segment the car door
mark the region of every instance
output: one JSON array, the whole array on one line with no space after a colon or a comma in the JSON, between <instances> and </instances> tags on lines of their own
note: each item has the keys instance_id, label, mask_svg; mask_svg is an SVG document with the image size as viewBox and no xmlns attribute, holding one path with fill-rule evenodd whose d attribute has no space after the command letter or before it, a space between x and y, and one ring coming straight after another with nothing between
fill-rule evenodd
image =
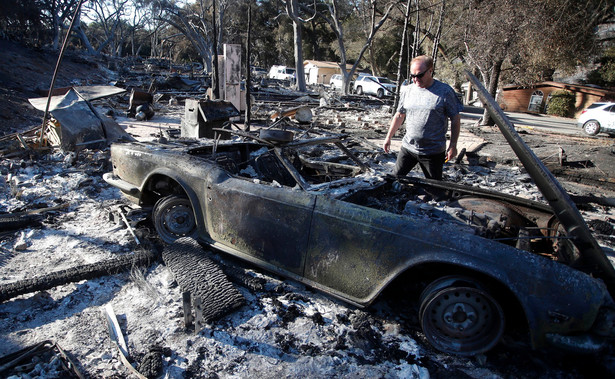
<instances>
[{"instance_id":1,"label":"car door","mask_svg":"<svg viewBox=\"0 0 615 379\"><path fill-rule=\"evenodd\" d=\"M603 116L606 118L606 122L602 123L605 129L614 130L615 130L615 105L610 105L612 106L606 107L604 112L602 112Z\"/></svg>"},{"instance_id":2,"label":"car door","mask_svg":"<svg viewBox=\"0 0 615 379\"><path fill-rule=\"evenodd\" d=\"M434 250L433 245L443 238L438 229L427 222L380 210L357 205L323 196L318 196L312 222L304 278L316 287L321 287L329 292L358 303L363 303L373 295L387 279L395 276L400 268L423 252Z\"/></svg>"},{"instance_id":3,"label":"car door","mask_svg":"<svg viewBox=\"0 0 615 379\"><path fill-rule=\"evenodd\" d=\"M238 177L228 177L220 182L209 181L207 185L207 205L206 214L209 235L212 239L237 251L238 255L251 260L257 260L273 269L282 269L301 276L303 270L315 197L303 191L258 180L250 180Z\"/></svg>"}]
</instances>

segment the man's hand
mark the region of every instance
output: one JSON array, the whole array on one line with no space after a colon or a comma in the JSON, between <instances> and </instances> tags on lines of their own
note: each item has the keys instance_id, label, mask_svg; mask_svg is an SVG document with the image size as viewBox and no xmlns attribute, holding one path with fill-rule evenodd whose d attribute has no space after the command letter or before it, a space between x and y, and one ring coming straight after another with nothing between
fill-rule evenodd
<instances>
[{"instance_id":1,"label":"man's hand","mask_svg":"<svg viewBox=\"0 0 615 379\"><path fill-rule=\"evenodd\" d=\"M456 146L449 146L448 150L447 150L445 162L450 160L456 158L457 154L457 150Z\"/></svg>"},{"instance_id":2,"label":"man's hand","mask_svg":"<svg viewBox=\"0 0 615 379\"><path fill-rule=\"evenodd\" d=\"M396 112L394 116L392 117L387 135L383 143L383 148L386 154L390 152L391 140L395 134L398 129L402 124L405 119L405 114L400 113Z\"/></svg>"},{"instance_id":3,"label":"man's hand","mask_svg":"<svg viewBox=\"0 0 615 379\"><path fill-rule=\"evenodd\" d=\"M391 141L389 138L384 139L383 148L385 152L385 153L389 153L390 149Z\"/></svg>"},{"instance_id":4,"label":"man's hand","mask_svg":"<svg viewBox=\"0 0 615 379\"><path fill-rule=\"evenodd\" d=\"M457 157L457 149L456 147L460 133L460 115L458 114L451 118L451 136L448 149L446 153L446 157L445 161L448 161Z\"/></svg>"}]
</instances>

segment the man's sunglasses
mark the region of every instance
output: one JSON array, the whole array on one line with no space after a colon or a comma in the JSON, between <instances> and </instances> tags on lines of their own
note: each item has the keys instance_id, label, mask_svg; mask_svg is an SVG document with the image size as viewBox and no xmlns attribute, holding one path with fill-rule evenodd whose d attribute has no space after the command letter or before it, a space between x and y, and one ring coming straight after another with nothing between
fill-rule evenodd
<instances>
[{"instance_id":1,"label":"man's sunglasses","mask_svg":"<svg viewBox=\"0 0 615 379\"><path fill-rule=\"evenodd\" d=\"M420 79L430 70L428 69L423 72L418 74L410 74L411 78L415 78Z\"/></svg>"}]
</instances>

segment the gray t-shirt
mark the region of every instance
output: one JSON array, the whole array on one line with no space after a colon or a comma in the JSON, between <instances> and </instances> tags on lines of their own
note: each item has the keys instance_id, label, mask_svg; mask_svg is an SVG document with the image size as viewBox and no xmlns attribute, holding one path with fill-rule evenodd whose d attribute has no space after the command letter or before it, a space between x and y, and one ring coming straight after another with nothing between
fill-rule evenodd
<instances>
[{"instance_id":1,"label":"gray t-shirt","mask_svg":"<svg viewBox=\"0 0 615 379\"><path fill-rule=\"evenodd\" d=\"M429 88L421 88L413 83L402 90L397 111L405 115L406 133L402 141L402 146L415 154L428 155L440 153L446 151L446 132L448 128L448 119L460 113L463 108L454 91L450 86L435 79L433 83Z\"/></svg>"}]
</instances>

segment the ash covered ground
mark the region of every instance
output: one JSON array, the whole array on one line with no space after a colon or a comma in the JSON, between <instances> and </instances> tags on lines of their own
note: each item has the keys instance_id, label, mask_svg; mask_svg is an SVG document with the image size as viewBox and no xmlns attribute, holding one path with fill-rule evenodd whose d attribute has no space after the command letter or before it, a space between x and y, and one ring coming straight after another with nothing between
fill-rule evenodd
<instances>
[{"instance_id":1,"label":"ash covered ground","mask_svg":"<svg viewBox=\"0 0 615 379\"><path fill-rule=\"evenodd\" d=\"M0 304L0 357L45 340L55 341L74 361L81 372L90 377L135 377L120 360L117 348L109 336L104 310L109 304L113 307L126 340L133 365L143 371L149 365L162 366L161 377L173 378L192 377L380 377L393 378L466 377L579 378L591 375L612 376L615 371L612 349L598 356L583 356L552 351L532 351L524 335L507 336L493 351L470 359L436 352L426 342L418 324L416 304L398 293L387 293L370 308L362 310L337 301L297 283L248 268L248 274L263 281L264 285L260 291L238 287L247 302L244 306L196 333L184 327L181 291L168 267L158 261L123 273L103 276L13 298ZM57 151L42 155L2 160L0 167L0 212L7 213L61 206L58 210L44 212L31 220L31 225L16 231L0 231L0 285L117 257L137 255L145 249L161 250L164 246L155 238L152 225L138 209L102 180L102 174L111 170L108 150L81 150L78 154ZM542 196L511 153L502 148L497 132L482 129L477 133L470 123L466 123L461 141L471 150L480 145L481 164L467 160L460 167L446 165L445 180L469 184L541 201ZM377 107L352 112L323 109L315 112L316 120L338 120L329 127L368 138L377 149L379 139L384 135L390 115L385 108ZM160 105L156 116L148 123L134 123L129 119L117 117L118 121L139 138L151 138L162 126L171 128L181 114L181 108ZM580 208L588 223L599 219L601 230L594 230L599 241L613 260L613 207L589 203ZM606 139L574 139L558 136L553 146L564 146L571 161L580 161L589 153L600 151L608 162L610 141ZM597 195L614 199L609 186L597 188L601 180L578 183L566 176L563 185L573 194L580 196ZM28 376L41 378L63 377L53 366L32 364ZM586 170L593 170L601 177L610 173L594 167L584 168L568 167L573 177L591 178ZM141 245L116 216L120 208L135 228ZM395 156L380 154L378 160L383 170L391 169ZM545 136L532 132L529 136L543 146L548 143ZM547 160L555 150L539 150L538 155ZM25 122L21 130L30 128Z\"/></svg>"}]
</instances>

